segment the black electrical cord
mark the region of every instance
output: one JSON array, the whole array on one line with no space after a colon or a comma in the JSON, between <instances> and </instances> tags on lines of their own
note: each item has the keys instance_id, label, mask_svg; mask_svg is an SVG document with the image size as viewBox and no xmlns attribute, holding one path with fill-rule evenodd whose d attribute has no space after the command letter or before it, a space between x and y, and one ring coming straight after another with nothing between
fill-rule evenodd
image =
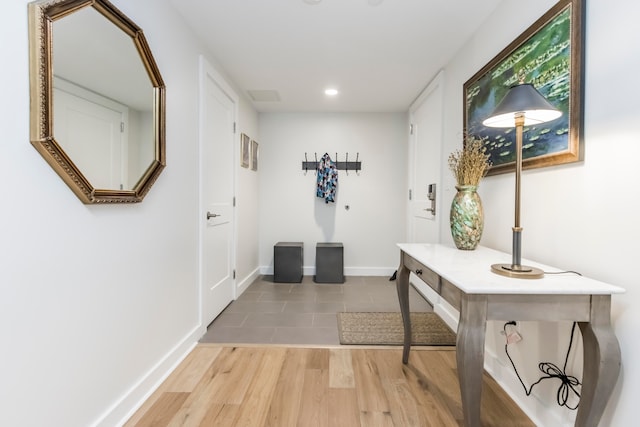
<instances>
[{"instance_id":1,"label":"black electrical cord","mask_svg":"<svg viewBox=\"0 0 640 427\"><path fill-rule=\"evenodd\" d=\"M575 377L566 374L566 369L577 323L573 321L570 340L563 368L561 371L555 364L547 362L541 362L538 366L540 371L546 375L541 377L527 389L519 374L515 365L508 351L508 341L505 345L505 352L518 378L524 389L527 396L531 394L534 386L545 380L555 378L560 379L562 383L557 393L557 402L560 406L564 406L571 410L576 410L579 405L580 394L576 388L581 385L580 381ZM570 406L568 402L571 392L572 392L578 397L578 403L574 406ZM514 321L504 323L503 330L507 337L507 331L506 329L508 325L515 325Z\"/></svg>"}]
</instances>

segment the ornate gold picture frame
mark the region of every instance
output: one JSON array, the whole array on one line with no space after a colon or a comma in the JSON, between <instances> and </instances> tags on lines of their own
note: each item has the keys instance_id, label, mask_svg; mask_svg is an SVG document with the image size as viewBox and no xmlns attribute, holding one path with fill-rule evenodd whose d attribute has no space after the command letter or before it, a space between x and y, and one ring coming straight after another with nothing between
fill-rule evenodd
<instances>
[{"instance_id":1,"label":"ornate gold picture frame","mask_svg":"<svg viewBox=\"0 0 640 427\"><path fill-rule=\"evenodd\" d=\"M563 112L563 116L547 125L525 127L524 132L523 157L523 169L535 168L580 161L584 159L583 129L584 70L584 13L583 0L561 0L465 83L463 87L464 123L464 134L485 139L485 146L492 162L488 176L514 171L515 153L515 131L511 129L485 127L481 123L494 109L512 85L517 84L520 76L524 76L524 83L531 83L557 108Z\"/></svg>"}]
</instances>

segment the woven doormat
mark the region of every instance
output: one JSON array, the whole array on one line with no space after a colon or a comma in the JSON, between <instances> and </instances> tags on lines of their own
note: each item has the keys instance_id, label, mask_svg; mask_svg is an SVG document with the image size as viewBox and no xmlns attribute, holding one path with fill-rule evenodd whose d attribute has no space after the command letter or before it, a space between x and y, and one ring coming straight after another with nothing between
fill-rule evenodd
<instances>
[{"instance_id":1,"label":"woven doormat","mask_svg":"<svg viewBox=\"0 0 640 427\"><path fill-rule=\"evenodd\" d=\"M341 312L337 314L339 337L340 343L346 345L402 345L404 341L404 332L401 314L396 312ZM456 335L444 322L438 315L432 312L418 312L410 314L412 330L412 345L439 346L454 346L456 342Z\"/></svg>"}]
</instances>

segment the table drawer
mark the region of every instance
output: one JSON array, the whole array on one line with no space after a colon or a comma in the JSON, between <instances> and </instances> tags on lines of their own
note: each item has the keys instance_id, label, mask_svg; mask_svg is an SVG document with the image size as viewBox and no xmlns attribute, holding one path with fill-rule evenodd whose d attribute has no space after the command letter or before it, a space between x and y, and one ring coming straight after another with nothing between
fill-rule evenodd
<instances>
[{"instance_id":1,"label":"table drawer","mask_svg":"<svg viewBox=\"0 0 640 427\"><path fill-rule=\"evenodd\" d=\"M419 278L427 284L438 293L440 292L440 277L433 271L409 256L404 255L403 262L404 266L412 272Z\"/></svg>"}]
</instances>

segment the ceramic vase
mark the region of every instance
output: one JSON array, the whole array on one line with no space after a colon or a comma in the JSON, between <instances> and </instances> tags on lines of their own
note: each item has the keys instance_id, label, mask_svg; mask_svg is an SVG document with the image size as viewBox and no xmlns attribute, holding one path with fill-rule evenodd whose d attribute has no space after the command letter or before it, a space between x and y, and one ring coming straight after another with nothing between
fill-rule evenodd
<instances>
[{"instance_id":1,"label":"ceramic vase","mask_svg":"<svg viewBox=\"0 0 640 427\"><path fill-rule=\"evenodd\" d=\"M483 232L484 220L483 210L481 200L477 192L477 186L467 185L456 186L457 192L452 202L450 213L450 224L452 236L455 244L458 249L465 250L474 250L479 243Z\"/></svg>"}]
</instances>

